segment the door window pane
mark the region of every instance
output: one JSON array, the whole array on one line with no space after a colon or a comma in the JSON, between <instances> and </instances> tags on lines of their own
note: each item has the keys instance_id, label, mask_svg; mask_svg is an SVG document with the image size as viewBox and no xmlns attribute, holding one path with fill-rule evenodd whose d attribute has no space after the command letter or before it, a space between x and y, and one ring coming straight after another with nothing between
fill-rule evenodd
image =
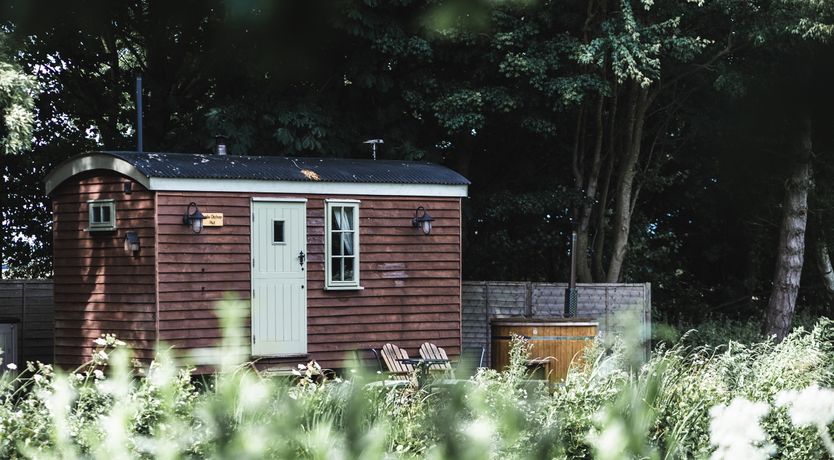
<instances>
[{"instance_id":1,"label":"door window pane","mask_svg":"<svg viewBox=\"0 0 834 460\"><path fill-rule=\"evenodd\" d=\"M273 221L273 243L285 243L284 226L284 221Z\"/></svg>"}]
</instances>

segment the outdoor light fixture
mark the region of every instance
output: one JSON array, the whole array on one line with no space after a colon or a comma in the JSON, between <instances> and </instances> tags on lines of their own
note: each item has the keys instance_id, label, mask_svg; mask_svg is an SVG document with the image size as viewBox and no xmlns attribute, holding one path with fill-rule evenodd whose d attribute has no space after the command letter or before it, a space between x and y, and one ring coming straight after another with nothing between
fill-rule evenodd
<instances>
[{"instance_id":1,"label":"outdoor light fixture","mask_svg":"<svg viewBox=\"0 0 834 460\"><path fill-rule=\"evenodd\" d=\"M424 207L420 206L415 210L415 216L412 220L412 226L416 228L419 227L421 228L424 235L429 235L431 231L432 227L432 223L434 220Z\"/></svg>"},{"instance_id":2,"label":"outdoor light fixture","mask_svg":"<svg viewBox=\"0 0 834 460\"><path fill-rule=\"evenodd\" d=\"M140 241L137 232L133 231L126 231L124 241L124 246L125 252L135 254L139 253L140 247Z\"/></svg>"},{"instance_id":3,"label":"outdoor light fixture","mask_svg":"<svg viewBox=\"0 0 834 460\"><path fill-rule=\"evenodd\" d=\"M183 217L183 223L186 225L190 225L194 233L200 233L203 228L203 223L204 217L197 206L195 202L191 202L188 206L186 211Z\"/></svg>"}]
</instances>

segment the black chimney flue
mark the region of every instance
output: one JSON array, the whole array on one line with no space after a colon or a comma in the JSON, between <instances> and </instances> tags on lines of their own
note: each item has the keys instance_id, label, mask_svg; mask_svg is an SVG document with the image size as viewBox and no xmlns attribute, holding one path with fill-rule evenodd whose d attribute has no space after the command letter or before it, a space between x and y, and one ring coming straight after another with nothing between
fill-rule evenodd
<instances>
[{"instance_id":1,"label":"black chimney flue","mask_svg":"<svg viewBox=\"0 0 834 460\"><path fill-rule=\"evenodd\" d=\"M222 135L215 135L215 154L218 155L223 156L227 155L226 141L226 137Z\"/></svg>"},{"instance_id":2,"label":"black chimney flue","mask_svg":"<svg viewBox=\"0 0 834 460\"><path fill-rule=\"evenodd\" d=\"M136 77L136 100L137 122L136 128L137 140L137 152L143 152L143 131L142 102L142 75L139 73Z\"/></svg>"},{"instance_id":3,"label":"black chimney flue","mask_svg":"<svg viewBox=\"0 0 834 460\"><path fill-rule=\"evenodd\" d=\"M575 229L571 233L571 246L570 250L571 258L571 263L569 287L565 290L565 297L564 316L568 318L575 317L577 313L578 297L578 293L576 287L576 245L577 233Z\"/></svg>"}]
</instances>

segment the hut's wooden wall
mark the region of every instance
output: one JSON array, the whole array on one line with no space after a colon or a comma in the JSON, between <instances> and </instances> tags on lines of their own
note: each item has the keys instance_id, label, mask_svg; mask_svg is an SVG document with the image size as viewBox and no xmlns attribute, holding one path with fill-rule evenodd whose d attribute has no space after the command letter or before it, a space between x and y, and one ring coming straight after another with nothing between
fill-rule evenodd
<instances>
[{"instance_id":1,"label":"hut's wooden wall","mask_svg":"<svg viewBox=\"0 0 834 460\"><path fill-rule=\"evenodd\" d=\"M140 360L150 358L155 345L155 242L154 195L134 181L132 194L124 193L124 182L132 180L113 172L96 171L72 177L53 192L55 337L55 364L64 367L72 367L90 358L93 347L93 340L104 333L115 333L120 339L130 342ZM117 230L108 232L89 232L87 202L91 199L116 199ZM141 251L137 257L124 251L124 235L127 230L137 231L141 241Z\"/></svg>"},{"instance_id":2,"label":"hut's wooden wall","mask_svg":"<svg viewBox=\"0 0 834 460\"><path fill-rule=\"evenodd\" d=\"M456 198L433 198L311 195L307 197L308 311L308 349L310 357L326 367L340 367L347 352L381 346L387 342L393 342L415 354L423 341L430 340L454 356L460 352L460 293L461 265L460 200ZM222 333L213 309L226 292L246 301L250 295L250 194L226 193L181 193L159 192L157 198L159 211L159 277L160 339L180 350L217 346ZM360 262L362 291L324 291L324 198L360 199ZM193 234L181 221L186 205L194 200L203 212L224 213L224 227L206 227L201 234ZM410 226L415 209L422 204L435 219L432 234L426 237ZM243 333L248 345L249 310L247 301L241 309L246 329ZM265 366L279 363L264 359Z\"/></svg>"}]
</instances>

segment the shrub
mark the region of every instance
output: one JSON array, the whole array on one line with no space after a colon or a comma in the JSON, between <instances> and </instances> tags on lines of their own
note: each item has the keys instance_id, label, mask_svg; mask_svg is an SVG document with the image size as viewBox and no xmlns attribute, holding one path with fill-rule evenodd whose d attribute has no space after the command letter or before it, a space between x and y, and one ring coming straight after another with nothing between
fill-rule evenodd
<instances>
[{"instance_id":1,"label":"shrub","mask_svg":"<svg viewBox=\"0 0 834 460\"><path fill-rule=\"evenodd\" d=\"M728 458L741 455L789 458L819 458L826 449L834 453L827 427L834 418L834 358L832 322L821 319L812 330L798 329L782 342L728 343L718 346L692 346L683 341L674 347L657 349L649 361L639 366L622 341L609 348L599 342L587 350L583 365L574 366L563 383L552 388L527 376L525 365L530 347L521 337L514 337L509 368L501 372L483 368L471 379L450 385L384 387L356 366L341 378L331 377L314 362L297 369L293 380L260 375L251 365L237 364L226 357L240 355L223 348L219 371L203 388L192 382L190 369L178 367L164 350L146 370L131 365L130 352L113 336L98 339L93 361L68 374L37 363L27 365L17 376L7 372L0 379L0 458L383 458L618 458ZM235 348L235 339L223 346Z\"/></svg>"}]
</instances>

